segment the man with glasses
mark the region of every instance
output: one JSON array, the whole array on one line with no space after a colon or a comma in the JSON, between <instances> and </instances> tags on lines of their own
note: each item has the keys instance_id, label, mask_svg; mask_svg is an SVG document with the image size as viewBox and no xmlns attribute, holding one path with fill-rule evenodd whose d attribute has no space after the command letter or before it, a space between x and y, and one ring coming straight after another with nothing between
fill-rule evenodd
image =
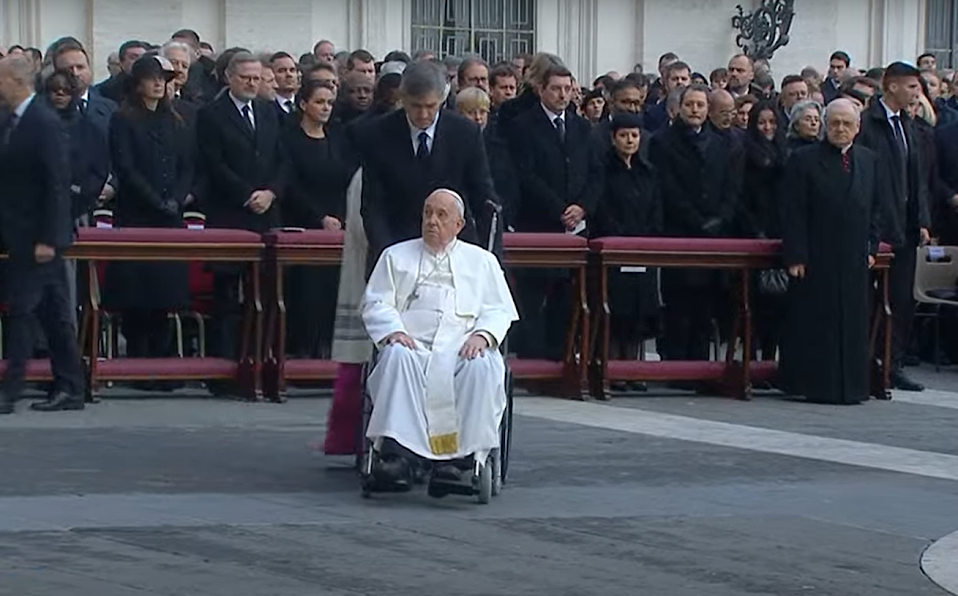
<instances>
[{"instance_id":1,"label":"man with glasses","mask_svg":"<svg viewBox=\"0 0 958 596\"><path fill-rule=\"evenodd\" d=\"M225 72L228 83L227 91L199 111L197 119L197 133L201 171L208 181L209 192L203 197L201 208L207 216L207 226L213 228L230 228L264 232L280 223L274 203L283 185L283 163L280 135L281 128L277 113L273 106L257 98L263 70L261 62L247 51L239 51L232 56ZM218 357L235 358L240 317L239 292L241 269L218 266L215 272L213 323L211 349Z\"/></svg>"}]
</instances>

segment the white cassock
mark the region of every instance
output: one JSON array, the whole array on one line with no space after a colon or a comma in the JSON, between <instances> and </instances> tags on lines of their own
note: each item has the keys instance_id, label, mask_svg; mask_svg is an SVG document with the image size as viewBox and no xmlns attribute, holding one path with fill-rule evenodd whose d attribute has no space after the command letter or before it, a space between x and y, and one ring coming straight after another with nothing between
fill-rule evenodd
<instances>
[{"instance_id":1,"label":"white cassock","mask_svg":"<svg viewBox=\"0 0 958 596\"><path fill-rule=\"evenodd\" d=\"M383 252L369 280L362 304L363 321L372 340L379 346L392 333L405 332L417 342L415 351L397 344L384 347L367 383L374 406L366 435L369 439L391 438L418 455L433 460L457 459L473 454L482 462L490 450L499 446L499 423L505 408L505 364L497 348L518 315L501 266L493 254L477 246L454 240L440 254L433 253L420 238L391 246ZM485 336L492 346L472 361L459 358L458 354L465 341L477 332Z\"/></svg>"}]
</instances>

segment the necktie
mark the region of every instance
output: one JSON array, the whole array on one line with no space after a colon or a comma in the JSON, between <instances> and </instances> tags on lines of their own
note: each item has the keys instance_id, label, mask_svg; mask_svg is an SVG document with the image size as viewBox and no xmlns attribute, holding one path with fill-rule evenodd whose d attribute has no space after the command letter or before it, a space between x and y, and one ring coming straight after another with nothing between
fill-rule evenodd
<instances>
[{"instance_id":1,"label":"necktie","mask_svg":"<svg viewBox=\"0 0 958 596\"><path fill-rule=\"evenodd\" d=\"M251 117L251 110L249 105L245 105L242 109L242 114L248 125L251 131L255 131L255 126Z\"/></svg>"},{"instance_id":2,"label":"necktie","mask_svg":"<svg viewBox=\"0 0 958 596\"><path fill-rule=\"evenodd\" d=\"M851 173L851 169L850 152L846 151L842 153L842 168L845 173Z\"/></svg>"},{"instance_id":3,"label":"necktie","mask_svg":"<svg viewBox=\"0 0 958 596\"><path fill-rule=\"evenodd\" d=\"M84 99L81 98L78 103L78 108L81 115L85 115L88 105L88 100Z\"/></svg>"},{"instance_id":4,"label":"necktie","mask_svg":"<svg viewBox=\"0 0 958 596\"><path fill-rule=\"evenodd\" d=\"M0 146L4 146L8 144L13 131L17 124L19 117L15 114L11 114L0 128Z\"/></svg>"},{"instance_id":5,"label":"necktie","mask_svg":"<svg viewBox=\"0 0 958 596\"><path fill-rule=\"evenodd\" d=\"M563 119L561 116L557 116L553 122L557 131L559 135L560 141L564 142L565 138L565 124Z\"/></svg>"},{"instance_id":6,"label":"necktie","mask_svg":"<svg viewBox=\"0 0 958 596\"><path fill-rule=\"evenodd\" d=\"M288 113L292 113L294 105L292 100L286 100L285 104L286 112Z\"/></svg>"},{"instance_id":7,"label":"necktie","mask_svg":"<svg viewBox=\"0 0 958 596\"><path fill-rule=\"evenodd\" d=\"M902 196L903 201L907 202L908 186L908 148L899 115L894 115L890 118L899 154L900 165Z\"/></svg>"},{"instance_id":8,"label":"necktie","mask_svg":"<svg viewBox=\"0 0 958 596\"><path fill-rule=\"evenodd\" d=\"M417 159L422 160L427 158L430 154L428 143L429 136L427 132L423 131L418 134L418 141L419 141L417 149L416 154Z\"/></svg>"},{"instance_id":9,"label":"necktie","mask_svg":"<svg viewBox=\"0 0 958 596\"><path fill-rule=\"evenodd\" d=\"M903 156L907 156L907 146L900 118L897 114L891 117L892 126L895 137Z\"/></svg>"}]
</instances>

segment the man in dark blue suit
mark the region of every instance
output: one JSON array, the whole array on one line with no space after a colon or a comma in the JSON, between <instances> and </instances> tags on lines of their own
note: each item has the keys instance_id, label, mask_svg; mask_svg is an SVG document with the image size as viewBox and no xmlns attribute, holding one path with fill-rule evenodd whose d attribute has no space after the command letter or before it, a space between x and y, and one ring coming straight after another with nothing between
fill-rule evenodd
<instances>
[{"instance_id":1,"label":"man in dark blue suit","mask_svg":"<svg viewBox=\"0 0 958 596\"><path fill-rule=\"evenodd\" d=\"M461 239L481 245L476 219L482 221L488 213L486 202L496 198L481 131L477 125L451 110L441 110L446 94L446 76L442 67L432 62L420 62L408 66L404 71L400 89L403 108L356 127L355 140L363 168L362 217L369 243L369 262L374 264L383 249L398 242L418 237L421 227L420 219L425 199L438 187L454 190L464 198L466 205L465 227L460 234Z\"/></svg>"},{"instance_id":2,"label":"man in dark blue suit","mask_svg":"<svg viewBox=\"0 0 958 596\"><path fill-rule=\"evenodd\" d=\"M28 57L14 56L0 60L0 101L9 113L0 124L0 237L8 256L8 303L10 332L9 359L0 394L0 414L10 414L22 393L26 363L34 348L31 316L36 315L47 337L51 355L54 384L49 400L33 404L33 408L42 411L75 410L84 408L82 371L68 294L64 260L60 253L72 243L73 229L70 213L70 185L69 142L62 122L35 93L33 67Z\"/></svg>"},{"instance_id":3,"label":"man in dark blue suit","mask_svg":"<svg viewBox=\"0 0 958 596\"><path fill-rule=\"evenodd\" d=\"M530 232L584 234L587 216L592 213L603 187L603 169L589 122L568 109L572 98L572 73L563 66L552 66L546 71L538 88L538 104L515 117L509 130L510 144L519 174L521 195L515 218L515 229L519 232ZM530 269L519 272L515 277L522 318L519 328L517 352L525 357L561 360L565 345L565 321L571 311L571 280L564 270Z\"/></svg>"}]
</instances>

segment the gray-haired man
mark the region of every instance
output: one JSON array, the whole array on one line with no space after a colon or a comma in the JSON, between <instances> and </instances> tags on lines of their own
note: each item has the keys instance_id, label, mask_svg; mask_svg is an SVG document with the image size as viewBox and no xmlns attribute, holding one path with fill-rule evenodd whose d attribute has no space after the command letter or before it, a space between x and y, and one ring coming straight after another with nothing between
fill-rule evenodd
<instances>
[{"instance_id":1,"label":"gray-haired man","mask_svg":"<svg viewBox=\"0 0 958 596\"><path fill-rule=\"evenodd\" d=\"M479 127L455 112L440 110L448 92L445 69L432 61L409 64L404 72L400 89L403 108L370 123L356 132L356 141L364 168L362 216L369 241L371 262L374 263L383 249L398 242L418 237L420 230L420 218L425 200L436 188L447 188L458 192L464 199L466 210L465 224L460 238L478 244L480 237L475 220L485 221L487 213L486 202L496 198Z\"/></svg>"}]
</instances>

